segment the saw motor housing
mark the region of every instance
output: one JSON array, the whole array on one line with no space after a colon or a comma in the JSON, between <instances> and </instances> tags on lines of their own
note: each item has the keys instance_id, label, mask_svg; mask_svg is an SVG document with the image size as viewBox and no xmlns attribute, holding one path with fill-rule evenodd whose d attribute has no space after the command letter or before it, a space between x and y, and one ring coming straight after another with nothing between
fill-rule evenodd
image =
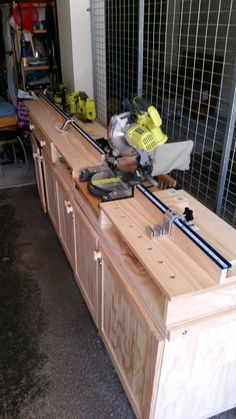
<instances>
[{"instance_id":1,"label":"saw motor housing","mask_svg":"<svg viewBox=\"0 0 236 419\"><path fill-rule=\"evenodd\" d=\"M148 153L152 152L154 149L167 141L167 136L163 133L161 129L162 121L160 116L158 112L154 106L149 106L146 114L137 114L137 123L132 124L127 127L126 138L130 145L134 147L135 149L145 151Z\"/></svg>"}]
</instances>

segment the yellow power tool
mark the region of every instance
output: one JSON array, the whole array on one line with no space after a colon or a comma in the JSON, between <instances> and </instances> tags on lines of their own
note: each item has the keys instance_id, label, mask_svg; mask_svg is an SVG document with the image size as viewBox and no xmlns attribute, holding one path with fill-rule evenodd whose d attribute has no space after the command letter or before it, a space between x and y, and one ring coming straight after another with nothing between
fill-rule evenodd
<instances>
[{"instance_id":1,"label":"yellow power tool","mask_svg":"<svg viewBox=\"0 0 236 419\"><path fill-rule=\"evenodd\" d=\"M97 119L96 118L96 113L94 100L90 99L86 93L82 91L79 92L78 101L78 115L83 119L88 121Z\"/></svg>"},{"instance_id":2,"label":"yellow power tool","mask_svg":"<svg viewBox=\"0 0 236 419\"><path fill-rule=\"evenodd\" d=\"M54 93L54 103L63 110L65 110L66 102L66 94L67 88L64 83L59 83L61 84L58 84Z\"/></svg>"},{"instance_id":3,"label":"yellow power tool","mask_svg":"<svg viewBox=\"0 0 236 419\"><path fill-rule=\"evenodd\" d=\"M167 141L167 137L163 132L161 128L162 122L160 115L154 106L147 104L141 97L136 97L131 105L129 101L125 101L129 111L123 113L112 117L108 127L108 142L110 147L110 151L107 155L107 166L103 165L99 167L88 168L82 172L80 179L82 181L89 180L88 185L89 191L105 200L116 199L123 197L132 196L132 186L147 180L151 180L152 170L152 162L151 153L158 147ZM118 157L132 155L136 157L136 164L132 171L123 171L119 166Z\"/></svg>"},{"instance_id":4,"label":"yellow power tool","mask_svg":"<svg viewBox=\"0 0 236 419\"><path fill-rule=\"evenodd\" d=\"M162 123L162 120L157 110L154 106L147 104L143 99L139 97L135 97L133 101L133 105L135 113L137 117L137 122L130 125L126 132L126 139L131 146L135 149L146 151L148 153L149 153L159 146L166 142L168 138L162 131L161 127Z\"/></svg>"},{"instance_id":5,"label":"yellow power tool","mask_svg":"<svg viewBox=\"0 0 236 419\"><path fill-rule=\"evenodd\" d=\"M79 92L74 92L67 95L66 100L67 105L69 106L69 110L70 114L78 114L78 115L82 120L87 121L91 121L96 119L96 115L95 104L94 100L90 99L86 93L82 91L77 91Z\"/></svg>"},{"instance_id":6,"label":"yellow power tool","mask_svg":"<svg viewBox=\"0 0 236 419\"><path fill-rule=\"evenodd\" d=\"M135 153L142 154L143 157L146 156L159 146L166 142L168 138L163 132L161 128L162 122L160 115L155 107L146 103L141 97L135 97L133 101L132 105L128 102L130 109L129 111L118 115L114 115L111 119L108 128L108 138L109 144L112 150L112 154L116 157Z\"/></svg>"}]
</instances>

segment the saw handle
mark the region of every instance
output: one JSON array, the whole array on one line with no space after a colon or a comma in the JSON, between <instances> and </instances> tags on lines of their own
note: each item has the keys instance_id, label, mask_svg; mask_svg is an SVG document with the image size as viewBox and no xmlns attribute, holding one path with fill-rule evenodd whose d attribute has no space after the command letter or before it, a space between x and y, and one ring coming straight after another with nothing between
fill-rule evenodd
<instances>
[{"instance_id":1,"label":"saw handle","mask_svg":"<svg viewBox=\"0 0 236 419\"><path fill-rule=\"evenodd\" d=\"M151 105L151 107L150 105L147 111L149 116L153 123L155 127L160 127L162 124L162 120L159 113L155 107Z\"/></svg>"}]
</instances>

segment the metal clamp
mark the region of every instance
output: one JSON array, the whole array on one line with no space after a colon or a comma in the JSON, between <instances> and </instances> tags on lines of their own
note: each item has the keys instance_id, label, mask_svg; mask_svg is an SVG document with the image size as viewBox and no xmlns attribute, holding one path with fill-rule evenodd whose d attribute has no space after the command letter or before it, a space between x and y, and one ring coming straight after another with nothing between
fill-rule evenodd
<instances>
[{"instance_id":1,"label":"metal clamp","mask_svg":"<svg viewBox=\"0 0 236 419\"><path fill-rule=\"evenodd\" d=\"M60 128L56 126L54 127L61 133L63 133L67 131L67 129L66 128L69 123L73 124L75 122L73 118L74 117L68 117L70 118L66 119L61 127L62 128Z\"/></svg>"},{"instance_id":2,"label":"metal clamp","mask_svg":"<svg viewBox=\"0 0 236 419\"><path fill-rule=\"evenodd\" d=\"M163 218L163 223L161 226L160 224L153 226L155 227L149 226L151 225L146 226L146 232L149 237L153 240L154 240L159 237L168 236L172 235L171 234L172 226L174 220L176 219L183 218L178 215L176 215L173 211L169 210L167 210L164 215Z\"/></svg>"}]
</instances>

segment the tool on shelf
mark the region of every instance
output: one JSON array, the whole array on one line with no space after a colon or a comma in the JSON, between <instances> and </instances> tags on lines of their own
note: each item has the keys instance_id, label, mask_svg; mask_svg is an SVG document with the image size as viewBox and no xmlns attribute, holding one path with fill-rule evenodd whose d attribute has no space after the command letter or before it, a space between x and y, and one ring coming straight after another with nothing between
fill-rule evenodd
<instances>
[{"instance_id":1,"label":"tool on shelf","mask_svg":"<svg viewBox=\"0 0 236 419\"><path fill-rule=\"evenodd\" d=\"M21 60L23 67L26 67L28 65L28 61L27 52L26 43L24 37L23 38L21 42Z\"/></svg>"},{"instance_id":2,"label":"tool on shelf","mask_svg":"<svg viewBox=\"0 0 236 419\"><path fill-rule=\"evenodd\" d=\"M66 104L66 94L67 88L65 84L63 83L59 83L56 87L56 89L54 93L54 102L57 106L63 110L65 110Z\"/></svg>"},{"instance_id":3,"label":"tool on shelf","mask_svg":"<svg viewBox=\"0 0 236 419\"><path fill-rule=\"evenodd\" d=\"M78 101L78 116L82 119L86 121L91 121L96 119L95 103L94 100L90 99L86 93L82 91L79 92Z\"/></svg>"}]
</instances>

